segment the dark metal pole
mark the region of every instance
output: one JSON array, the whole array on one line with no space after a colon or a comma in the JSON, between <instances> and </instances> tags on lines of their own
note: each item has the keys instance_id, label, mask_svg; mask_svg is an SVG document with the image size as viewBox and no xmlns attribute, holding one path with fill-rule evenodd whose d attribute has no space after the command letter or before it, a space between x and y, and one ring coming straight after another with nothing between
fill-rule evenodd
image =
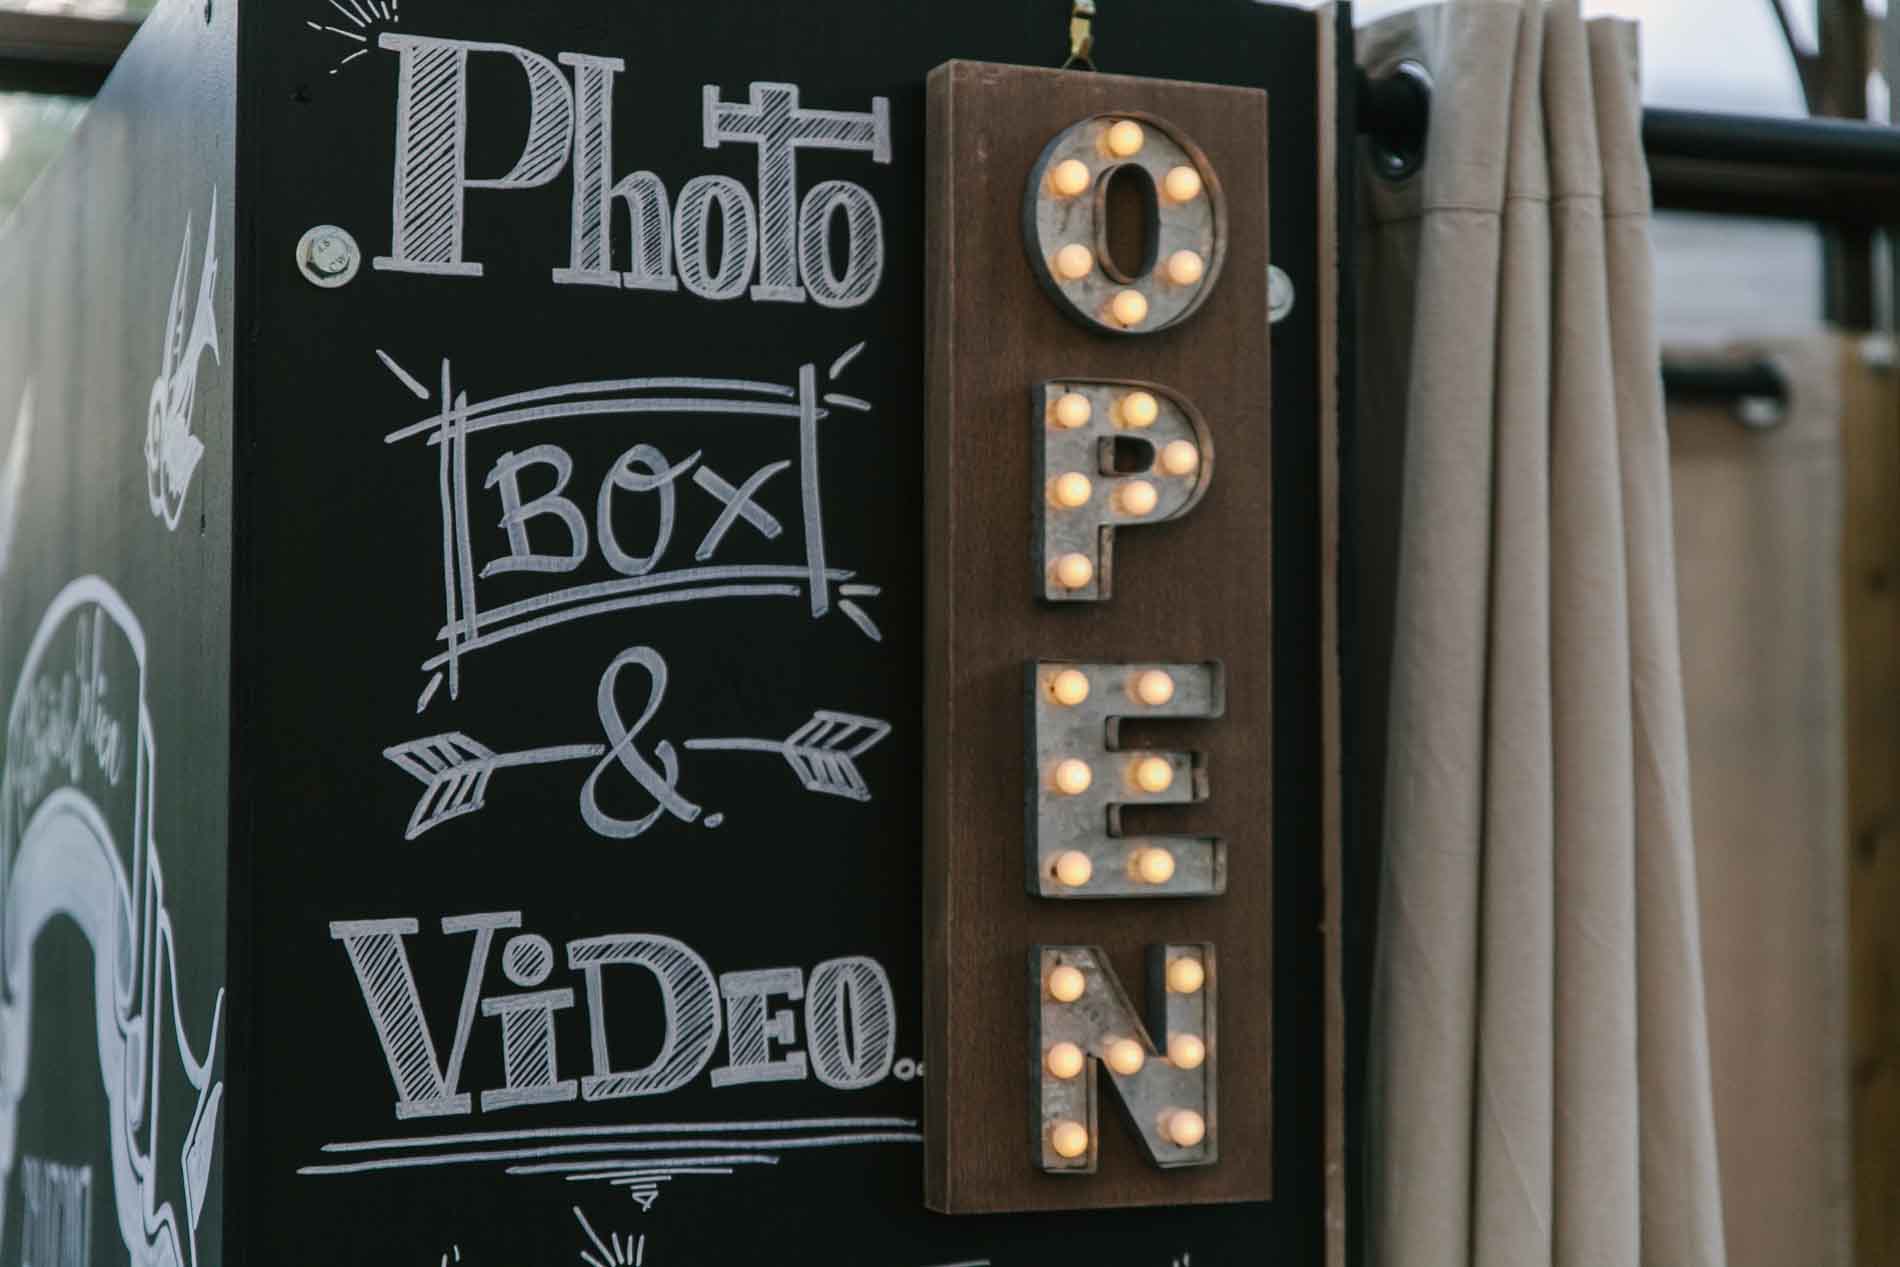
<instances>
[{"instance_id":1,"label":"dark metal pole","mask_svg":"<svg viewBox=\"0 0 1900 1267\"><path fill-rule=\"evenodd\" d=\"M1864 0L1818 0L1820 58L1816 83L1820 99L1808 101L1811 113L1845 119L1864 120L1867 116L1867 81L1872 68L1870 40ZM1874 323L1873 282L1873 227L1863 224L1835 224L1827 228L1824 306L1827 319L1850 330L1871 330Z\"/></svg>"},{"instance_id":2,"label":"dark metal pole","mask_svg":"<svg viewBox=\"0 0 1900 1267\"><path fill-rule=\"evenodd\" d=\"M1650 108L1644 113L1643 135L1656 203L1662 208L1804 220L1823 225L1878 226L1900 219L1900 129L1841 119L1789 119ZM1378 170L1398 178L1409 174L1423 161L1430 90L1419 77L1395 75L1362 82L1358 96L1362 132L1369 137Z\"/></svg>"}]
</instances>

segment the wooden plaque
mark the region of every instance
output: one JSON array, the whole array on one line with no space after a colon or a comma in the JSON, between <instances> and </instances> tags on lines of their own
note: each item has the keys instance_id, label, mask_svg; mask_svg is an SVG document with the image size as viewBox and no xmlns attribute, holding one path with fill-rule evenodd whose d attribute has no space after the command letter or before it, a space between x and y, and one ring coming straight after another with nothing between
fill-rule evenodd
<instances>
[{"instance_id":1,"label":"wooden plaque","mask_svg":"<svg viewBox=\"0 0 1900 1267\"><path fill-rule=\"evenodd\" d=\"M1266 1200L1271 1195L1272 865L1270 454L1266 94L1257 90L951 61L928 80L928 281L926 908L927 1192L932 1208L954 1213ZM1206 799L1121 808L1121 835L1219 836L1226 848L1226 891L1214 896L1068 901L1033 895L1024 881L1026 776L1025 665L1036 661L1218 663L1225 669L1225 714L1208 720L1121 721L1118 748L1190 751L1206 781ZM1034 1160L1036 1051L1028 954L1039 945L1100 946L1141 1009L1148 946L1209 942L1220 956L1218 1103L1208 1115L1218 1161L1165 1170L1149 1160L1102 1074L1099 1166L1091 1173L1046 1174ZM1089 116L1140 116L1193 143L1217 178L1225 210L1216 284L1182 319L1154 332L1113 333L1076 318L1038 278L1024 193L1051 140ZM1152 383L1188 402L1206 423L1217 459L1200 500L1176 520L1115 531L1112 591L1088 601L1049 601L1040 522L1046 481L1038 472L1047 383Z\"/></svg>"}]
</instances>

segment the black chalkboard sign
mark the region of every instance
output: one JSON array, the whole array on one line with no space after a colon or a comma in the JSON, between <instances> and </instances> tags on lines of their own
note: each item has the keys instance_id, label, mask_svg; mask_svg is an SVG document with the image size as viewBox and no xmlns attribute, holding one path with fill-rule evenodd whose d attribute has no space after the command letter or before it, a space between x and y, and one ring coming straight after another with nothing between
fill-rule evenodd
<instances>
[{"instance_id":1,"label":"black chalkboard sign","mask_svg":"<svg viewBox=\"0 0 1900 1267\"><path fill-rule=\"evenodd\" d=\"M61 405L51 483L28 497L0 617L1 682L14 682L34 620L69 577L108 567L165 634L163 686L147 688L166 756L158 783L183 1032L199 1044L183 1102L228 1081L198 1149L164 1136L196 1233L176 1262L639 1266L777 1261L928 1267L1066 1259L1121 1264L1318 1261L1323 1233L1316 302L1274 328L1274 1201L1260 1204L1039 1216L940 1217L923 1209L921 946L925 74L948 58L1053 65L1068 51L1064 0L500 4L466 0L167 0L100 104L116 111L0 248L0 274L95 215L145 291L170 288L187 213L185 312L196 303L213 184L221 190L211 294L220 336L197 390L204 473L167 506L162 461L147 510L142 408L157 335L108 296L38 325L8 313L0 356L0 441L33 365L53 365L81 396L112 383L110 446L84 404ZM1271 243L1300 296L1318 295L1316 16L1241 0L1107 0L1096 23L1098 62L1117 73L1264 87L1271 121ZM108 1123L72 1117L62 1129L93 1167L91 1257L52 1262L168 1261L121 1236ZM0 1253L14 1262L23 1195L15 1172ZM188 314L166 364L201 351ZM62 274L87 280L105 258L94 251Z\"/></svg>"}]
</instances>

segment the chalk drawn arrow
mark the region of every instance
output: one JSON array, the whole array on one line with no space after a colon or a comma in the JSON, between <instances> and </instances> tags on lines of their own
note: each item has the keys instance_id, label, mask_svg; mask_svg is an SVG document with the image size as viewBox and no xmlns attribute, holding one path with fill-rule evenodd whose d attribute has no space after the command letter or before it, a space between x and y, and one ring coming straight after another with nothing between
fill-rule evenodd
<instances>
[{"instance_id":1,"label":"chalk drawn arrow","mask_svg":"<svg viewBox=\"0 0 1900 1267\"><path fill-rule=\"evenodd\" d=\"M821 710L784 741L745 739L690 739L684 744L688 750L776 752L785 758L806 790L866 802L872 797L855 761L890 733L889 723L858 715Z\"/></svg>"},{"instance_id":2,"label":"chalk drawn arrow","mask_svg":"<svg viewBox=\"0 0 1900 1267\"><path fill-rule=\"evenodd\" d=\"M451 819L481 811L492 775L505 768L601 759L609 750L602 744L567 745L498 753L461 732L447 732L391 746L382 755L425 786L406 828L406 839L413 839ZM727 738L688 740L684 745L688 750L772 752L783 757L807 791L868 803L873 797L856 760L890 734L890 724L874 718L821 709L784 741Z\"/></svg>"},{"instance_id":3,"label":"chalk drawn arrow","mask_svg":"<svg viewBox=\"0 0 1900 1267\"><path fill-rule=\"evenodd\" d=\"M407 825L406 839L412 839L446 821L482 810L491 775L502 768L555 763L598 757L606 750L603 745L569 745L498 754L460 732L449 732L385 748L383 755L426 786Z\"/></svg>"}]
</instances>

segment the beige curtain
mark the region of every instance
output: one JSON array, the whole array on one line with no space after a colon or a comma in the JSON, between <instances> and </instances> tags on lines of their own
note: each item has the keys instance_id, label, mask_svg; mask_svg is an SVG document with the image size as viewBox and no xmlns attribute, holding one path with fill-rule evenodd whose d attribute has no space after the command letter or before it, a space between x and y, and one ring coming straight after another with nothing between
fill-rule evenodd
<instances>
[{"instance_id":1,"label":"beige curtain","mask_svg":"<svg viewBox=\"0 0 1900 1267\"><path fill-rule=\"evenodd\" d=\"M1359 437L1365 616L1388 640L1383 759L1382 860L1368 1095L1368 1234L1378 1267L1472 1263L1485 1267L1703 1267L1724 1262L1700 957L1671 532L1633 25L1582 21L1574 0L1454 0L1377 24L1361 35L1361 57L1376 76L1412 59L1435 83L1427 157L1417 176L1394 184L1366 169L1361 250L1365 424Z\"/></svg>"}]
</instances>

